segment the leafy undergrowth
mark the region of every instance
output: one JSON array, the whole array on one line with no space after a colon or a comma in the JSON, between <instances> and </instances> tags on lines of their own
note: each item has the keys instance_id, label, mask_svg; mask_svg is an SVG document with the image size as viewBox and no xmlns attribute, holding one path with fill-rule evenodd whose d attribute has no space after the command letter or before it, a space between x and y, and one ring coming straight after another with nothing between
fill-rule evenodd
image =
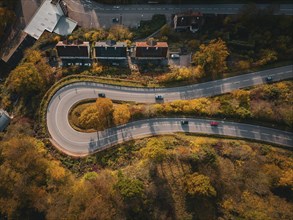
<instances>
[{"instance_id":1,"label":"leafy undergrowth","mask_svg":"<svg viewBox=\"0 0 293 220\"><path fill-rule=\"evenodd\" d=\"M11 125L5 135L0 135L0 218L11 219L23 218L28 219L78 219L107 219L254 219L292 219L293 156L292 151L276 148L263 144L244 141L219 139L193 135L179 134L142 139L129 142L84 158L76 159L62 155L52 148L31 136L32 131L27 121L23 121Z\"/></svg>"},{"instance_id":2,"label":"leafy undergrowth","mask_svg":"<svg viewBox=\"0 0 293 220\"><path fill-rule=\"evenodd\" d=\"M293 164L292 153L266 145L234 140L221 140L213 138L199 137L191 135L178 134L174 136L165 136L139 140L122 147L111 149L107 152L102 152L96 156L97 163L105 169L115 170L119 169L124 176L143 182L144 189L139 200L144 205L134 216L139 217L149 214L150 219L215 219L221 217L225 219L286 219L293 214L292 209L292 173Z\"/></svg>"}]
</instances>

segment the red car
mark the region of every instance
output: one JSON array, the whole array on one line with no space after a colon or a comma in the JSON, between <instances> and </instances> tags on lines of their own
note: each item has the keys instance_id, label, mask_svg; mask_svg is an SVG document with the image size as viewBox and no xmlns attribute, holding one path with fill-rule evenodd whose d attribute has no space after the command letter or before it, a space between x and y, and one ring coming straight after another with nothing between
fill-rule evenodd
<instances>
[{"instance_id":1,"label":"red car","mask_svg":"<svg viewBox=\"0 0 293 220\"><path fill-rule=\"evenodd\" d=\"M218 123L219 122L214 121L210 122L210 125L213 126L218 126L220 124Z\"/></svg>"}]
</instances>

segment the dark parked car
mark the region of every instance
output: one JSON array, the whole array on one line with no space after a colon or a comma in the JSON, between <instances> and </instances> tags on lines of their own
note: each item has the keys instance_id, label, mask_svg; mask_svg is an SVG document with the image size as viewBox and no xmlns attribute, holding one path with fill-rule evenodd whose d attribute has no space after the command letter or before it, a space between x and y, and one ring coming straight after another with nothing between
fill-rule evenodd
<instances>
[{"instance_id":1,"label":"dark parked car","mask_svg":"<svg viewBox=\"0 0 293 220\"><path fill-rule=\"evenodd\" d=\"M188 125L189 122L186 120L181 120L181 125Z\"/></svg>"},{"instance_id":2,"label":"dark parked car","mask_svg":"<svg viewBox=\"0 0 293 220\"><path fill-rule=\"evenodd\" d=\"M218 123L219 122L214 121L210 122L210 125L213 126L218 126L220 124Z\"/></svg>"},{"instance_id":3,"label":"dark parked car","mask_svg":"<svg viewBox=\"0 0 293 220\"><path fill-rule=\"evenodd\" d=\"M105 98L105 96L106 98L105 93L99 93L98 96L102 98Z\"/></svg>"},{"instance_id":4,"label":"dark parked car","mask_svg":"<svg viewBox=\"0 0 293 220\"><path fill-rule=\"evenodd\" d=\"M157 100L163 100L165 98L161 95L156 95L155 98Z\"/></svg>"},{"instance_id":5,"label":"dark parked car","mask_svg":"<svg viewBox=\"0 0 293 220\"><path fill-rule=\"evenodd\" d=\"M270 76L268 76L264 79L266 79L266 82L272 82L273 78Z\"/></svg>"}]
</instances>

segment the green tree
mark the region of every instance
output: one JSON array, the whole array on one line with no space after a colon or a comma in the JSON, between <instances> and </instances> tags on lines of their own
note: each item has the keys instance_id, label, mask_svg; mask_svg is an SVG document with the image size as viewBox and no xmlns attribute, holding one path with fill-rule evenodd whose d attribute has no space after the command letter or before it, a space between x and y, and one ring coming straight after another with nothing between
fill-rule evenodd
<instances>
[{"instance_id":1,"label":"green tree","mask_svg":"<svg viewBox=\"0 0 293 220\"><path fill-rule=\"evenodd\" d=\"M194 173L192 174L187 176L185 180L185 189L189 196L202 196L211 197L216 196L216 191L212 185L211 185L209 177L198 173Z\"/></svg>"},{"instance_id":2,"label":"green tree","mask_svg":"<svg viewBox=\"0 0 293 220\"><path fill-rule=\"evenodd\" d=\"M226 60L229 54L228 49L225 42L224 41L220 39L216 40L214 38L208 45L204 45L204 44L200 45L200 50L193 55L193 62L197 65L198 65L202 66L205 72L205 73L209 73L213 75L212 76L214 79L218 73L222 73L227 69L227 65Z\"/></svg>"},{"instance_id":3,"label":"green tree","mask_svg":"<svg viewBox=\"0 0 293 220\"><path fill-rule=\"evenodd\" d=\"M142 197L144 193L144 189L143 182L137 179L125 177L122 173L119 173L118 176L118 180L116 184L113 186L117 189L118 189L123 198L126 199L140 198Z\"/></svg>"},{"instance_id":4,"label":"green tree","mask_svg":"<svg viewBox=\"0 0 293 220\"><path fill-rule=\"evenodd\" d=\"M127 105L117 105L119 106L115 106L113 114L113 117L115 125L117 125L124 124L128 122L131 116L130 113L129 109Z\"/></svg>"}]
</instances>

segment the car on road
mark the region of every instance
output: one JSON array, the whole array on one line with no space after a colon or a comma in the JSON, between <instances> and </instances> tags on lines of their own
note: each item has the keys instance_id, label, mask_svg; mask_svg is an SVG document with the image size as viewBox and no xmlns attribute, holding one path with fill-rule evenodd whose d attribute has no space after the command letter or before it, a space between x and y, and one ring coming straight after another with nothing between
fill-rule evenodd
<instances>
[{"instance_id":1,"label":"car on road","mask_svg":"<svg viewBox=\"0 0 293 220\"><path fill-rule=\"evenodd\" d=\"M161 95L156 95L155 98L157 100L163 100L165 98Z\"/></svg>"},{"instance_id":2,"label":"car on road","mask_svg":"<svg viewBox=\"0 0 293 220\"><path fill-rule=\"evenodd\" d=\"M105 98L105 96L106 98L105 93L99 93L98 96L102 98Z\"/></svg>"},{"instance_id":3,"label":"car on road","mask_svg":"<svg viewBox=\"0 0 293 220\"><path fill-rule=\"evenodd\" d=\"M213 121L209 123L211 124L209 125L214 126L218 126L219 124L219 122Z\"/></svg>"},{"instance_id":4,"label":"car on road","mask_svg":"<svg viewBox=\"0 0 293 220\"><path fill-rule=\"evenodd\" d=\"M114 9L119 9L121 7L119 6L113 6Z\"/></svg>"},{"instance_id":5,"label":"car on road","mask_svg":"<svg viewBox=\"0 0 293 220\"><path fill-rule=\"evenodd\" d=\"M186 120L181 120L181 125L188 125L189 122Z\"/></svg>"},{"instance_id":6,"label":"car on road","mask_svg":"<svg viewBox=\"0 0 293 220\"><path fill-rule=\"evenodd\" d=\"M265 78L266 82L270 83L268 82L272 82L273 79L272 76L268 76Z\"/></svg>"},{"instance_id":7,"label":"car on road","mask_svg":"<svg viewBox=\"0 0 293 220\"><path fill-rule=\"evenodd\" d=\"M114 23L118 23L119 22L119 18L112 18L112 22Z\"/></svg>"}]
</instances>

